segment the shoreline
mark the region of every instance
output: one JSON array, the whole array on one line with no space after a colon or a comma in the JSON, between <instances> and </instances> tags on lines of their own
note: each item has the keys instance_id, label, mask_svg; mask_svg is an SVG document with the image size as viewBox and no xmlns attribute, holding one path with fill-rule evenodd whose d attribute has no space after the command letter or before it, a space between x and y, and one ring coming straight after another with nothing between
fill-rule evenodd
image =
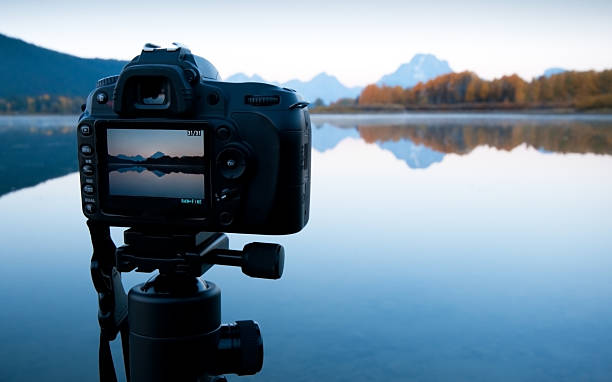
<instances>
[{"instance_id":1,"label":"shoreline","mask_svg":"<svg viewBox=\"0 0 612 382\"><path fill-rule=\"evenodd\" d=\"M563 115L572 114L591 115L595 114L608 115L612 114L612 108L592 109L560 108L543 108L483 107L439 107L435 108L431 107L415 108L367 106L353 107L349 106L345 107L331 107L327 106L310 109L311 114L325 115L326 114L427 114L520 114L531 115L538 114Z\"/></svg>"},{"instance_id":2,"label":"shoreline","mask_svg":"<svg viewBox=\"0 0 612 382\"><path fill-rule=\"evenodd\" d=\"M533 115L612 115L612 109L577 110L575 109L404 109L400 110L394 109L360 108L351 109L339 108L321 110L321 108L309 109L310 115L381 115L385 114L402 115L418 114L422 115L429 114L433 115L438 114L510 114ZM55 114L49 113L0 113L0 118L12 117L15 118L23 118L64 117L74 117L78 118L79 114L67 113L69 114L59 113Z\"/></svg>"}]
</instances>

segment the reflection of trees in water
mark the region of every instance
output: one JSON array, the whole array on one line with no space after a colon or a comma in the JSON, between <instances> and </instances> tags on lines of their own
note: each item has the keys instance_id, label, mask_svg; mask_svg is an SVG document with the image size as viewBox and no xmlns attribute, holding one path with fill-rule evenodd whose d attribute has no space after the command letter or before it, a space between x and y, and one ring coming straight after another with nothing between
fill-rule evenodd
<instances>
[{"instance_id":1,"label":"reflection of trees in water","mask_svg":"<svg viewBox=\"0 0 612 382\"><path fill-rule=\"evenodd\" d=\"M13 126L0 126L0 195L26 187L32 186L46 180L64 175L78 170L77 151L77 144L75 127L70 125L62 125L51 128L32 127L24 117L24 123Z\"/></svg>"},{"instance_id":2,"label":"reflection of trees in water","mask_svg":"<svg viewBox=\"0 0 612 382\"><path fill-rule=\"evenodd\" d=\"M523 144L539 149L560 153L581 153L612 154L612 124L578 122L570 124L557 124L503 123L484 125L439 124L433 126L424 124L357 125L361 137L368 143L403 140L407 139L416 144L421 144L439 152L463 154L469 153L476 147L485 145L502 150L511 150Z\"/></svg>"}]
</instances>

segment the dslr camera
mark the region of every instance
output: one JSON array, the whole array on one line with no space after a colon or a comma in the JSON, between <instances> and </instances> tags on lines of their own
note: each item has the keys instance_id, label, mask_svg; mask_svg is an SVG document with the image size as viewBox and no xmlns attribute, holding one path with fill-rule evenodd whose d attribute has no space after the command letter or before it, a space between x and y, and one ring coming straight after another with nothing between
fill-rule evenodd
<instances>
[{"instance_id":1,"label":"dslr camera","mask_svg":"<svg viewBox=\"0 0 612 382\"><path fill-rule=\"evenodd\" d=\"M120 75L99 79L96 87L89 95L77 128L82 203L83 211L88 219L116 226L147 228L171 227L213 232L227 232L261 234L288 234L297 232L305 226L309 217L311 127L307 103L293 90L263 83L234 83L222 82L215 67L207 61L195 56L185 47L178 45L167 49L147 44L140 54L124 67Z\"/></svg>"}]
</instances>

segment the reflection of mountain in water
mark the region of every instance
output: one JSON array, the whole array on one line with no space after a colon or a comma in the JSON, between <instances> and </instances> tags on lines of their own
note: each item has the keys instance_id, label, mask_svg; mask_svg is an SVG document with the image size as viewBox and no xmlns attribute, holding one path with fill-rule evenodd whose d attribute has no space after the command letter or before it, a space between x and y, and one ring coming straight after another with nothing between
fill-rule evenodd
<instances>
[{"instance_id":1,"label":"reflection of mountain in water","mask_svg":"<svg viewBox=\"0 0 612 382\"><path fill-rule=\"evenodd\" d=\"M410 139L398 139L398 140L375 142L379 147L392 153L399 159L404 161L412 168L426 168L434 163L442 161L444 154L431 149L421 144L414 144ZM355 126L351 128L340 128L332 124L324 123L315 127L313 134L313 146L317 151L324 152L333 148L344 139L348 137L359 138L360 134L359 127Z\"/></svg>"},{"instance_id":2,"label":"reflection of mountain in water","mask_svg":"<svg viewBox=\"0 0 612 382\"><path fill-rule=\"evenodd\" d=\"M171 172L165 172L158 169L149 170L147 167L141 166L131 166L129 167L120 167L115 170L119 172L119 173L134 172L142 173L142 172L146 171L150 171L154 174L159 177L162 177ZM177 171L175 172L179 172L181 171Z\"/></svg>"},{"instance_id":3,"label":"reflection of mountain in water","mask_svg":"<svg viewBox=\"0 0 612 382\"><path fill-rule=\"evenodd\" d=\"M441 162L443 159L445 154L432 150L423 145L418 145L409 140L400 140L396 141L377 142L378 146L393 153L395 157L406 162L410 168L426 168L434 163Z\"/></svg>"},{"instance_id":4,"label":"reflection of mountain in water","mask_svg":"<svg viewBox=\"0 0 612 382\"><path fill-rule=\"evenodd\" d=\"M204 174L204 166L194 166L156 165L142 164L144 165L128 165L124 164L110 163L108 166L109 171L116 171L120 173L136 172L141 173L148 171L154 174L159 178L172 173L195 174Z\"/></svg>"},{"instance_id":5,"label":"reflection of mountain in water","mask_svg":"<svg viewBox=\"0 0 612 382\"><path fill-rule=\"evenodd\" d=\"M338 127L328 123L323 123L323 124L314 126L312 137L312 145L317 151L322 152L332 149L342 140L348 137L358 138L360 136L356 128L338 128Z\"/></svg>"},{"instance_id":6,"label":"reflection of mountain in water","mask_svg":"<svg viewBox=\"0 0 612 382\"><path fill-rule=\"evenodd\" d=\"M447 153L466 154L479 146L487 146L502 150L509 151L523 144L545 152L565 153L591 153L612 155L612 121L608 124L598 124L576 123L571 125L537 124L495 125L491 126L465 125L454 124L435 126L420 125L416 126L406 125L363 125L358 127L360 135L368 143L391 141L406 139L439 152Z\"/></svg>"},{"instance_id":7,"label":"reflection of mountain in water","mask_svg":"<svg viewBox=\"0 0 612 382\"><path fill-rule=\"evenodd\" d=\"M405 161L410 168L427 168L432 164L443 160L445 154L452 153L463 155L469 153L478 146L487 146L509 151L522 144L532 147L543 153L590 153L612 155L612 117L572 116L547 116L511 115L504 118L494 115L484 115L471 119L464 114L456 117L429 115L406 119L400 122L384 116L376 116L371 119L347 117L343 118L334 117L327 121L319 123L313 130L313 147L319 151L325 151L334 147L344 138L359 136L366 142L376 144L383 149L391 152L399 159Z\"/></svg>"},{"instance_id":8,"label":"reflection of mountain in water","mask_svg":"<svg viewBox=\"0 0 612 382\"><path fill-rule=\"evenodd\" d=\"M120 167L115 170L121 173L132 172L132 171L140 173L147 170L145 167L137 166L133 166L129 167Z\"/></svg>"},{"instance_id":9,"label":"reflection of mountain in water","mask_svg":"<svg viewBox=\"0 0 612 382\"><path fill-rule=\"evenodd\" d=\"M382 115L373 117L349 116L338 117L313 116L313 147L321 152L333 149L339 142L348 137L364 140L391 152L413 168L426 168L433 163L440 162L446 153L467 154L477 147L484 145L503 150L510 150L525 143L543 153L591 153L612 155L612 117L580 116L556 116L542 117L527 115L505 115L485 114L441 115L429 114L405 117L398 121L398 117ZM37 184L78 170L76 134L74 130L76 116L38 117L25 116L21 117L0 117L0 195ZM132 171L151 170L158 178L173 172L203 174L202 157L192 157L193 163L185 166L186 158L170 158L159 152L150 157L151 162L147 163L126 160L115 164L114 170L133 168ZM166 158L171 159L168 164L162 163Z\"/></svg>"}]
</instances>

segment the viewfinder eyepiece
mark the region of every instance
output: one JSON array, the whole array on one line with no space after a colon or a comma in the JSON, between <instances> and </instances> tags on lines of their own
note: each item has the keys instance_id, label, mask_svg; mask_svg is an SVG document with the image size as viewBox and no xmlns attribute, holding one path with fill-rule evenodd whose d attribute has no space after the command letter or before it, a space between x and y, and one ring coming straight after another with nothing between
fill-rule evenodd
<instances>
[{"instance_id":1,"label":"viewfinder eyepiece","mask_svg":"<svg viewBox=\"0 0 612 382\"><path fill-rule=\"evenodd\" d=\"M135 102L135 107L143 107L147 109L153 107L162 109L167 108L170 103L171 85L166 77L156 76L142 76L133 78L134 84L136 88L137 94Z\"/></svg>"}]
</instances>

